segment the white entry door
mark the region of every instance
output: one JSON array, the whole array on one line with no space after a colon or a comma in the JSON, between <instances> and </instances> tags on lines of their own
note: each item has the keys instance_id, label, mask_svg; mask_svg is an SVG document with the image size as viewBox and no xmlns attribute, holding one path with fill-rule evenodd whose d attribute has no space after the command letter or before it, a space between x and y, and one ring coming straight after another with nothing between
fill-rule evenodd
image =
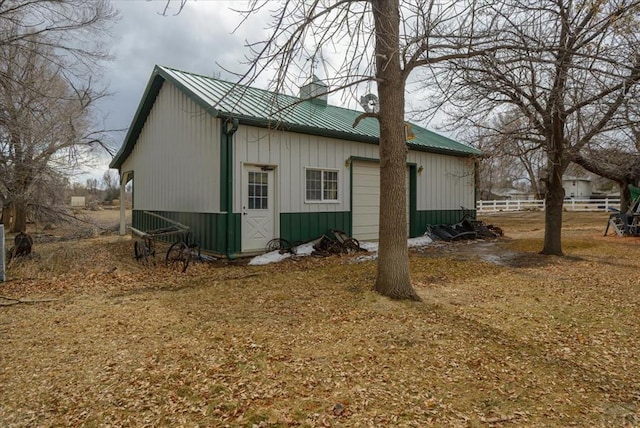
<instances>
[{"instance_id":1,"label":"white entry door","mask_svg":"<svg viewBox=\"0 0 640 428\"><path fill-rule=\"evenodd\" d=\"M276 211L274 205L274 173L273 169L254 166L245 166L243 170L242 220L242 251L264 250L268 242L275 237L275 217Z\"/></svg>"}]
</instances>

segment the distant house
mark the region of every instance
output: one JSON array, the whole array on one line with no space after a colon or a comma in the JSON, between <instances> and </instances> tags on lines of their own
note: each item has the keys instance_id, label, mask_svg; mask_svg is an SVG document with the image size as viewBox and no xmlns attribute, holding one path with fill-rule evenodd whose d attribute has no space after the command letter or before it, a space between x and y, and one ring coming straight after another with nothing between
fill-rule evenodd
<instances>
[{"instance_id":1,"label":"distant house","mask_svg":"<svg viewBox=\"0 0 640 428\"><path fill-rule=\"evenodd\" d=\"M158 226L157 219L144 212L152 212L188 225L203 249L229 256L263 250L269 240L279 237L294 241L306 241L327 233L333 228L342 230L358 239L377 240L378 233L380 184L379 180L378 121L367 117L354 128L354 121L363 112L329 105L327 101L327 87L315 77L300 90L301 98L279 94L156 65L123 144L110 166L119 170L122 188L133 179L133 226L144 231ZM461 206L475 208L474 158L480 151L412 124L407 143L408 236L421 236L429 224L455 223L462 218ZM121 233L124 233L124 213L121 209Z\"/></svg>"},{"instance_id":2,"label":"distant house","mask_svg":"<svg viewBox=\"0 0 640 428\"><path fill-rule=\"evenodd\" d=\"M565 191L565 198L581 199L588 198L592 197L593 191L592 180L588 178L580 177L564 176L562 182L563 180L563 187Z\"/></svg>"},{"instance_id":3,"label":"distant house","mask_svg":"<svg viewBox=\"0 0 640 428\"><path fill-rule=\"evenodd\" d=\"M510 187L506 188L502 188L494 189L490 192L491 199L504 200L527 200L532 198L531 194L522 190Z\"/></svg>"}]
</instances>

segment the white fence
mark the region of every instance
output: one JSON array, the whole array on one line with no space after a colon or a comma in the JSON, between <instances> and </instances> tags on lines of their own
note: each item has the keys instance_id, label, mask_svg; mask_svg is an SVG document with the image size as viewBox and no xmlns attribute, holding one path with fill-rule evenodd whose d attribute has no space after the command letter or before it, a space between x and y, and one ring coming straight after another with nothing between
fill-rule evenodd
<instances>
[{"instance_id":1,"label":"white fence","mask_svg":"<svg viewBox=\"0 0 640 428\"><path fill-rule=\"evenodd\" d=\"M478 213L509 211L543 211L545 208L545 200L493 200L487 201L479 200L476 207ZM567 211L609 211L609 208L619 209L620 205L620 199L616 198L607 198L603 199L565 199L563 208Z\"/></svg>"}]
</instances>

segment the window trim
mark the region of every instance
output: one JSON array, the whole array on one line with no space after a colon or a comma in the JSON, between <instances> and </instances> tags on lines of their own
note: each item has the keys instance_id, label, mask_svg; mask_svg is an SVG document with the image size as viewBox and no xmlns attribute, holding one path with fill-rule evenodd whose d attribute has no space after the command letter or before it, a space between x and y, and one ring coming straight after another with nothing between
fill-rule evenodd
<instances>
[{"instance_id":1,"label":"window trim","mask_svg":"<svg viewBox=\"0 0 640 428\"><path fill-rule=\"evenodd\" d=\"M340 204L340 187L341 177L340 170L334 168L312 167L304 167L304 204ZM319 171L321 172L320 179L321 184L320 195L321 199L307 199L307 170ZM336 190L337 194L336 199L324 199L324 172L335 172L337 175L337 186Z\"/></svg>"}]
</instances>

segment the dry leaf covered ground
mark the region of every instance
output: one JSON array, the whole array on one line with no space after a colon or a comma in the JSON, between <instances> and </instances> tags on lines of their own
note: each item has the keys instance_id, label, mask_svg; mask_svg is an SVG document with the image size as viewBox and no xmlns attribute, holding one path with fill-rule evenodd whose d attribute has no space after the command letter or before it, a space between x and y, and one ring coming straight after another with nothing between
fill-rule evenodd
<instances>
[{"instance_id":1,"label":"dry leaf covered ground","mask_svg":"<svg viewBox=\"0 0 640 428\"><path fill-rule=\"evenodd\" d=\"M505 229L506 238L498 241L434 245L411 252L412 279L424 303L394 302L369 291L375 274L375 262L353 263L353 257L308 258L259 267L220 263L195 265L184 274L160 266L142 266L132 259L132 240L115 236L36 244L37 257L13 265L0 292L4 297L58 300L0 307L0 426L219 426L242 427L327 426L475 426L640 426L640 239L602 236L607 214L565 213L564 258L539 256L543 235L542 213L516 213L483 218Z\"/></svg>"}]
</instances>

